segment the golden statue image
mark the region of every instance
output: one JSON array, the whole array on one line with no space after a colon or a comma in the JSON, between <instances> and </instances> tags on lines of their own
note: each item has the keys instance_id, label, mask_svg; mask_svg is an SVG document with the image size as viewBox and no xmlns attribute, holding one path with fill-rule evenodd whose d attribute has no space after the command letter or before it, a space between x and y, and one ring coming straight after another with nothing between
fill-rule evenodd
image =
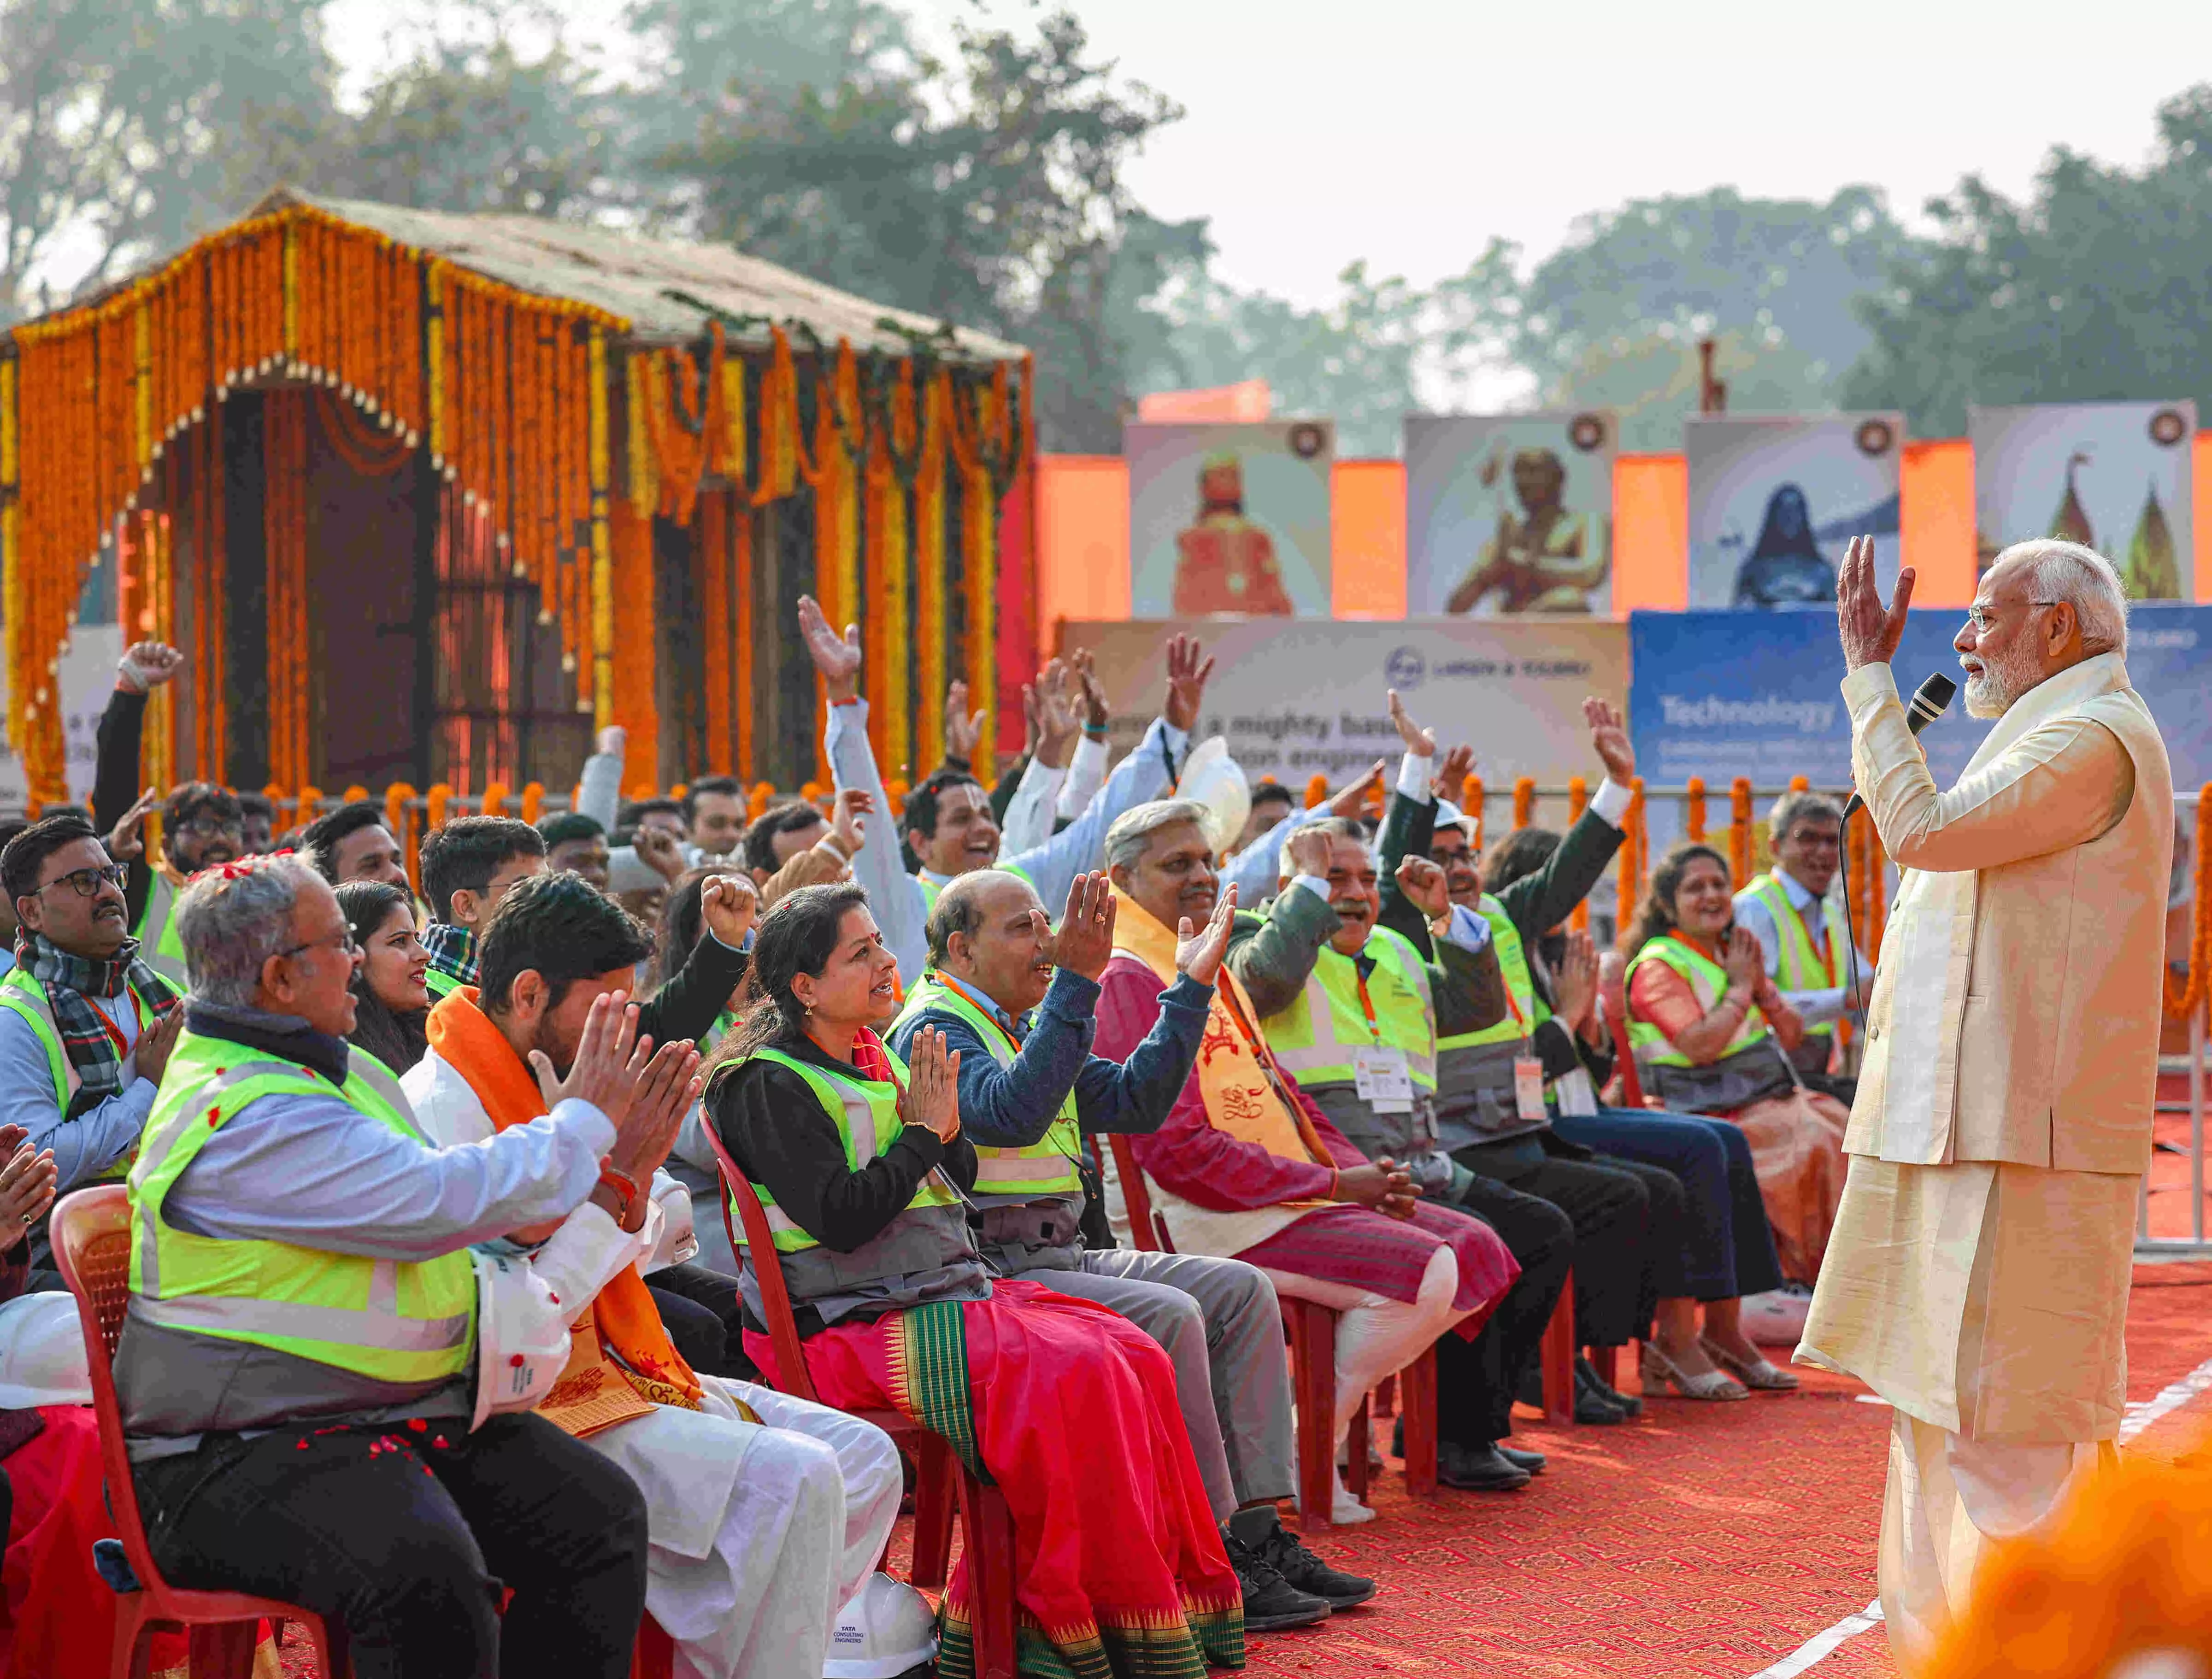
<instances>
[{"instance_id":1,"label":"golden statue image","mask_svg":"<svg viewBox=\"0 0 2212 1679\"><path fill-rule=\"evenodd\" d=\"M1493 609L1501 614L1591 612L1589 592L1605 583L1610 563L1609 529L1602 516L1566 510L1563 500L1566 475L1559 456L1548 447L1519 449L1512 458L1510 477L1521 512L1499 505L1494 534L1480 550L1474 565L1447 599L1447 613L1465 615L1494 595ZM1495 488L1501 462L1495 454L1480 468L1480 481L1486 489Z\"/></svg>"},{"instance_id":2,"label":"golden statue image","mask_svg":"<svg viewBox=\"0 0 2212 1679\"><path fill-rule=\"evenodd\" d=\"M1177 617L1222 614L1293 616L1296 609L1283 585L1270 535L1244 516L1242 464L1236 452L1225 452L1206 457L1199 474L1200 510L1196 522L1176 535L1178 558L1172 596L1172 610Z\"/></svg>"}]
</instances>

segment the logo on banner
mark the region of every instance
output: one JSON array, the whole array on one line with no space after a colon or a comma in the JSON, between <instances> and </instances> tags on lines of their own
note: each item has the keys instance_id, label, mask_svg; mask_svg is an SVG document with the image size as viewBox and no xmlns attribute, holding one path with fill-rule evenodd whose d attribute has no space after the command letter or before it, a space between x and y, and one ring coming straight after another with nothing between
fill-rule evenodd
<instances>
[{"instance_id":1,"label":"logo on banner","mask_svg":"<svg viewBox=\"0 0 2212 1679\"><path fill-rule=\"evenodd\" d=\"M1419 687L1426 676L1425 661L1419 650L1407 646L1401 646L1392 651L1385 660L1384 673L1389 686L1403 692L1409 692Z\"/></svg>"}]
</instances>

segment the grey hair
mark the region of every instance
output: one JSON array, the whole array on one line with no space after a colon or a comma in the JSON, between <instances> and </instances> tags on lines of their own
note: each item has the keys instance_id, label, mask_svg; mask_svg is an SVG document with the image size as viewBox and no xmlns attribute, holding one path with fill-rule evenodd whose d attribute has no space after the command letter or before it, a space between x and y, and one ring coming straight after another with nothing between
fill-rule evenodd
<instances>
[{"instance_id":1,"label":"grey hair","mask_svg":"<svg viewBox=\"0 0 2212 1679\"><path fill-rule=\"evenodd\" d=\"M233 876L219 869L201 874L188 883L179 899L177 917L178 934L185 951L190 994L196 999L233 1008L252 1007L265 962L284 951L291 940L294 912L304 886L322 878L304 859L289 854L274 856Z\"/></svg>"},{"instance_id":2,"label":"grey hair","mask_svg":"<svg viewBox=\"0 0 2212 1679\"><path fill-rule=\"evenodd\" d=\"M1813 791L1784 792L1771 807L1769 820L1770 845L1778 846L1799 822L1818 817L1824 817L1842 823L1842 808L1826 795Z\"/></svg>"},{"instance_id":3,"label":"grey hair","mask_svg":"<svg viewBox=\"0 0 2212 1679\"><path fill-rule=\"evenodd\" d=\"M1290 859L1291 845L1301 836L1309 833L1326 834L1333 840L1348 840L1360 846L1364 852L1371 858L1372 852L1366 829L1358 821L1348 817L1322 816L1302 822L1287 833L1279 856L1279 879L1286 882L1292 878L1294 872Z\"/></svg>"},{"instance_id":4,"label":"grey hair","mask_svg":"<svg viewBox=\"0 0 2212 1679\"><path fill-rule=\"evenodd\" d=\"M2013 544L1998 554L1996 563L2015 559L2027 569L2030 597L2037 602L2068 603L2074 607L2085 651L2092 654L2127 651L2129 603L2118 573L2108 560L2084 545L2053 538L2036 538Z\"/></svg>"},{"instance_id":5,"label":"grey hair","mask_svg":"<svg viewBox=\"0 0 2212 1679\"><path fill-rule=\"evenodd\" d=\"M1171 798L1145 803L1127 809L1111 824L1104 839L1104 859L1109 870L1132 867L1143 858L1153 834L1166 827L1185 822L1197 824L1203 831L1209 814L1206 807L1193 800Z\"/></svg>"}]
</instances>

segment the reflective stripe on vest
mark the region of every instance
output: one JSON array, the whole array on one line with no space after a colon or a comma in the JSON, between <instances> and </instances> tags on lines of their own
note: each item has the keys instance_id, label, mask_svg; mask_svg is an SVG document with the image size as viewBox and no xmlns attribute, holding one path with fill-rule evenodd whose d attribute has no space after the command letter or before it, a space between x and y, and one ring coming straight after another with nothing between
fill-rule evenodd
<instances>
[{"instance_id":1,"label":"reflective stripe on vest","mask_svg":"<svg viewBox=\"0 0 2212 1679\"><path fill-rule=\"evenodd\" d=\"M1824 962L1784 885L1772 871L1760 876L1736 896L1739 904L1747 898L1757 899L1767 911L1776 927L1778 941L1777 985L1784 992L1844 989L1846 984L1845 966L1848 934L1833 905L1819 900L1829 953ZM1832 1035L1834 1021L1807 1026L1806 1035Z\"/></svg>"},{"instance_id":2,"label":"reflective stripe on vest","mask_svg":"<svg viewBox=\"0 0 2212 1679\"><path fill-rule=\"evenodd\" d=\"M419 1263L376 1259L275 1241L197 1237L166 1222L165 1197L210 1136L252 1102L269 1094L334 1096L428 1149L398 1103L396 1081L356 1051L340 1089L288 1062L235 1043L199 1036L187 1030L178 1039L129 1184L133 1228L131 1273L134 1313L154 1325L265 1347L380 1381L404 1385L439 1380L465 1373L473 1355L476 1294L474 1265L465 1248Z\"/></svg>"},{"instance_id":3,"label":"reflective stripe on vest","mask_svg":"<svg viewBox=\"0 0 2212 1679\"><path fill-rule=\"evenodd\" d=\"M1485 893L1479 901L1479 912L1488 924L1510 1004L1507 1016L1486 1028L1445 1036L1437 1045L1438 1052L1521 1040L1528 1037L1534 1027L1549 1015L1536 996L1522 939L1501 900Z\"/></svg>"},{"instance_id":4,"label":"reflective stripe on vest","mask_svg":"<svg viewBox=\"0 0 2212 1679\"><path fill-rule=\"evenodd\" d=\"M841 1137L848 1171L857 1172L896 1143L905 1127L896 1112L898 1083L836 1076L777 1049L762 1047L748 1058L773 1063L795 1072L811 1089ZM775 1251L787 1254L815 1248L820 1244L779 1209L767 1186L756 1182L755 1193L767 1215ZM926 1176L908 1204L908 1208L959 1205L962 1197L934 1168ZM906 1075L906 1064L886 1046L883 1052L898 1076ZM741 1247L747 1245L732 1197L732 1221Z\"/></svg>"},{"instance_id":5,"label":"reflective stripe on vest","mask_svg":"<svg viewBox=\"0 0 2212 1679\"><path fill-rule=\"evenodd\" d=\"M1690 984L1702 1009L1710 1011L1730 985L1726 968L1668 934L1650 939L1627 966L1624 985L1632 985L1638 968L1648 960L1658 961L1683 977ZM1637 1059L1655 1065L1688 1067L1696 1064L1675 1049L1662 1029L1638 1017L1631 1011L1629 1039ZM1762 1012L1755 1004L1749 1008L1734 1039L1712 1060L1717 1061L1754 1046L1768 1034Z\"/></svg>"},{"instance_id":6,"label":"reflective stripe on vest","mask_svg":"<svg viewBox=\"0 0 2212 1679\"><path fill-rule=\"evenodd\" d=\"M0 1007L15 1013L29 1025L46 1053L58 1112L64 1116L82 1086L82 1079L69 1060L45 985L19 965L0 978ZM129 1172L135 1153L128 1150L106 1169L82 1182L118 1181ZM127 992L138 1008L143 1021L144 1000L133 991ZM88 999L95 1009L98 1002Z\"/></svg>"},{"instance_id":7,"label":"reflective stripe on vest","mask_svg":"<svg viewBox=\"0 0 2212 1679\"><path fill-rule=\"evenodd\" d=\"M978 1158L977 1190L990 1194L1047 1196L1082 1193L1082 1184L1074 1157L1081 1145L1075 1097L1072 1089L1043 1137L1036 1143L1018 1149L975 1144ZM931 970L919 979L894 1023L894 1030L933 1009L957 1018L975 1032L1000 1067L1012 1068L1018 1051L1002 1026Z\"/></svg>"},{"instance_id":8,"label":"reflective stripe on vest","mask_svg":"<svg viewBox=\"0 0 2212 1679\"><path fill-rule=\"evenodd\" d=\"M424 985L434 1001L441 1000L463 986L465 982L433 966L425 970Z\"/></svg>"},{"instance_id":9,"label":"reflective stripe on vest","mask_svg":"<svg viewBox=\"0 0 2212 1679\"><path fill-rule=\"evenodd\" d=\"M1298 997L1261 1024L1278 1064L1303 1087L1354 1081L1356 1050L1378 1045L1404 1052L1415 1088L1432 1093L1436 1086L1434 1009L1427 967L1409 942L1389 928L1376 927L1362 952L1375 961L1366 991L1375 1015L1371 1029L1360 997L1360 977L1354 960L1324 944Z\"/></svg>"},{"instance_id":10,"label":"reflective stripe on vest","mask_svg":"<svg viewBox=\"0 0 2212 1679\"><path fill-rule=\"evenodd\" d=\"M134 936L140 941L142 959L182 995L188 988L187 964L175 913L180 893L159 869L152 869L146 901Z\"/></svg>"}]
</instances>

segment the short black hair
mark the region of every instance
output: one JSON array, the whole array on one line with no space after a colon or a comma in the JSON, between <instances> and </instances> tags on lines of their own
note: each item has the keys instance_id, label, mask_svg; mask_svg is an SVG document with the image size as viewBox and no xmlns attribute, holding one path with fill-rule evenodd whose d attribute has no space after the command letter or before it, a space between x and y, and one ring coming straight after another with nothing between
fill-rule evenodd
<instances>
[{"instance_id":1,"label":"short black hair","mask_svg":"<svg viewBox=\"0 0 2212 1679\"><path fill-rule=\"evenodd\" d=\"M1249 787L1249 803L1255 808L1265 803L1279 802L1296 809L1297 803L1297 796L1291 788L1270 778L1262 778Z\"/></svg>"},{"instance_id":2,"label":"short black hair","mask_svg":"<svg viewBox=\"0 0 2212 1679\"><path fill-rule=\"evenodd\" d=\"M623 803L618 813L617 825L620 829L634 830L642 825L646 817L656 814L673 814L684 818L689 827L689 814L684 801L665 796L657 796Z\"/></svg>"},{"instance_id":3,"label":"short black hair","mask_svg":"<svg viewBox=\"0 0 2212 1679\"><path fill-rule=\"evenodd\" d=\"M1515 882L1534 873L1548 862L1561 843L1561 837L1557 832L1533 826L1513 831L1488 847L1480 862L1480 870L1484 891L1494 894Z\"/></svg>"},{"instance_id":4,"label":"short black hair","mask_svg":"<svg viewBox=\"0 0 2212 1679\"><path fill-rule=\"evenodd\" d=\"M751 823L744 833L740 846L741 858L746 868L772 874L780 867L773 848L776 837L828 821L817 807L802 800L793 800L776 805Z\"/></svg>"},{"instance_id":5,"label":"short black hair","mask_svg":"<svg viewBox=\"0 0 2212 1679\"><path fill-rule=\"evenodd\" d=\"M583 812L572 810L548 815L540 821L538 828L548 853L556 846L577 840L605 837L605 827L597 819Z\"/></svg>"},{"instance_id":6,"label":"short black hair","mask_svg":"<svg viewBox=\"0 0 2212 1679\"><path fill-rule=\"evenodd\" d=\"M679 806L688 827L696 821L698 797L702 794L715 794L736 798L742 807L745 802L745 791L736 778L724 775L705 777L688 786Z\"/></svg>"},{"instance_id":7,"label":"short black hair","mask_svg":"<svg viewBox=\"0 0 2212 1679\"><path fill-rule=\"evenodd\" d=\"M336 898L356 945L365 947L396 907L407 907L411 920L414 913L412 895L405 889L388 882L358 880L337 887Z\"/></svg>"},{"instance_id":8,"label":"short black hair","mask_svg":"<svg viewBox=\"0 0 2212 1679\"><path fill-rule=\"evenodd\" d=\"M973 785L981 790L985 785L977 778L966 771L939 766L909 792L902 809L901 830L919 830L927 838L934 838L939 823L939 803L943 792L958 785Z\"/></svg>"},{"instance_id":9,"label":"short black hair","mask_svg":"<svg viewBox=\"0 0 2212 1679\"><path fill-rule=\"evenodd\" d=\"M547 846L538 828L509 816L478 816L455 818L430 831L422 840L419 856L419 872L422 891L434 918L443 923L451 920L453 894L463 888L483 893L501 868L517 856L544 857Z\"/></svg>"},{"instance_id":10,"label":"short black hair","mask_svg":"<svg viewBox=\"0 0 2212 1679\"><path fill-rule=\"evenodd\" d=\"M258 815L273 821L275 812L273 802L263 792L252 791L240 791L234 794L242 815Z\"/></svg>"},{"instance_id":11,"label":"short black hair","mask_svg":"<svg viewBox=\"0 0 2212 1679\"><path fill-rule=\"evenodd\" d=\"M538 875L520 882L505 896L483 930L479 941L479 1003L489 1010L505 1011L516 976L526 971L538 971L551 988L548 1008L557 1007L574 982L637 966L653 954L653 939L646 926L574 874L563 871Z\"/></svg>"},{"instance_id":12,"label":"short black hair","mask_svg":"<svg viewBox=\"0 0 2212 1679\"><path fill-rule=\"evenodd\" d=\"M100 839L90 822L76 814L64 813L27 824L0 849L0 889L5 889L10 904L36 891L43 864L53 853L76 840Z\"/></svg>"},{"instance_id":13,"label":"short black hair","mask_svg":"<svg viewBox=\"0 0 2212 1679\"><path fill-rule=\"evenodd\" d=\"M243 810L238 796L227 788L210 782L193 781L176 785L166 798L161 808L164 833L170 833L204 813L219 821L243 824Z\"/></svg>"},{"instance_id":14,"label":"short black hair","mask_svg":"<svg viewBox=\"0 0 2212 1679\"><path fill-rule=\"evenodd\" d=\"M308 862L327 881L336 885L337 850L344 839L371 826L383 826L386 817L382 805L372 801L362 800L343 805L309 823L300 833L300 849Z\"/></svg>"}]
</instances>

